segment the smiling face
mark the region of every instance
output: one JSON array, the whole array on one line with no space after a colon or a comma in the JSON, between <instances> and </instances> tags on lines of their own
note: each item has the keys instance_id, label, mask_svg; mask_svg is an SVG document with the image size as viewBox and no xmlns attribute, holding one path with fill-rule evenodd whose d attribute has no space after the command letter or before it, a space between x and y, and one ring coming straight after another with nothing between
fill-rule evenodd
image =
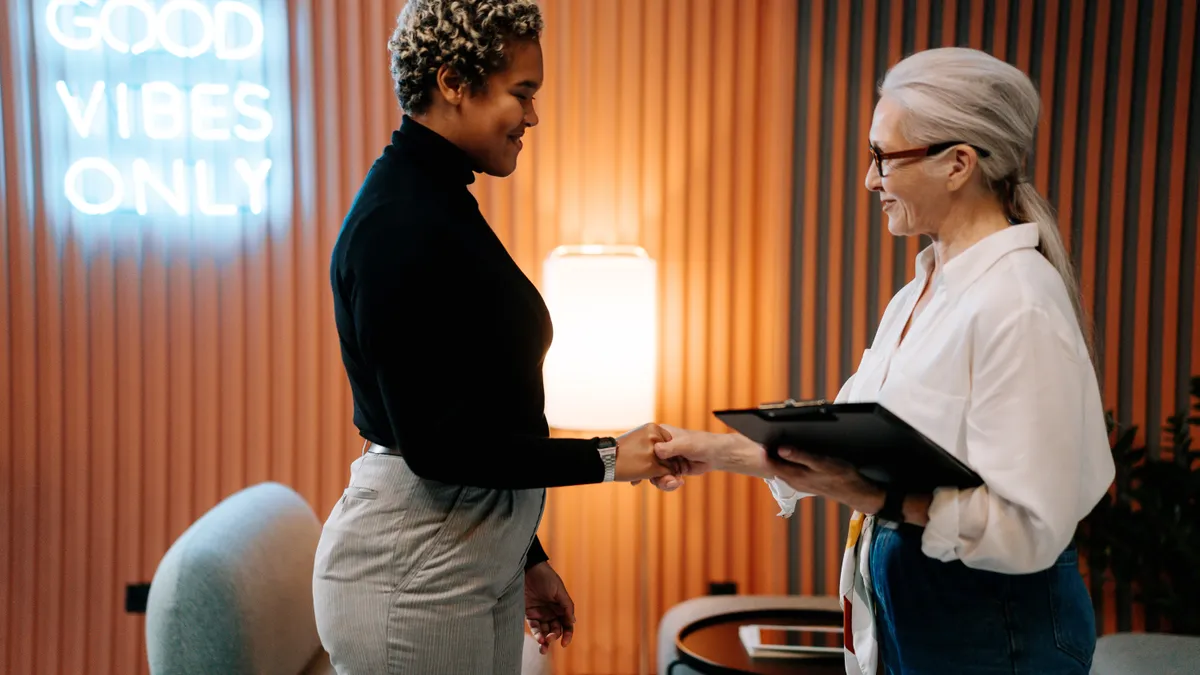
<instances>
[{"instance_id":1,"label":"smiling face","mask_svg":"<svg viewBox=\"0 0 1200 675\"><path fill-rule=\"evenodd\" d=\"M480 171L498 177L508 176L515 170L518 156L523 146L522 137L527 129L539 123L533 100L543 81L543 64L540 43L532 40L510 42L506 47L507 67L488 77L485 85L472 92L466 87L458 104L459 121L454 140L472 159Z\"/></svg>"},{"instance_id":2,"label":"smiling face","mask_svg":"<svg viewBox=\"0 0 1200 675\"><path fill-rule=\"evenodd\" d=\"M957 152L952 150L933 157L912 159L887 159L883 161L885 177L881 177L873 161L869 163L865 181L866 188L879 194L884 212L888 217L888 229L895 236L935 235L950 208L954 181L946 181L953 170ZM884 95L876 106L869 137L872 146L883 153L913 149L922 145L911 141L904 136L902 124L903 118L908 112L893 99Z\"/></svg>"}]
</instances>

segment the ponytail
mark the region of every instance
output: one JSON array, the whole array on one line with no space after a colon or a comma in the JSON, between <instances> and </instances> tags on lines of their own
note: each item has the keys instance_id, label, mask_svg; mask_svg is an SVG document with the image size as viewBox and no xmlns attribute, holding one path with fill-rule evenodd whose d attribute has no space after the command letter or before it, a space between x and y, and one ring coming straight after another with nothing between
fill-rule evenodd
<instances>
[{"instance_id":1,"label":"ponytail","mask_svg":"<svg viewBox=\"0 0 1200 675\"><path fill-rule=\"evenodd\" d=\"M1009 186L1011 216L1018 222L1033 222L1037 224L1040 243L1038 249L1060 275L1065 286L1089 355L1094 367L1096 363L1092 327L1083 308L1082 295L1072 262L1061 237L1056 216L1052 206L1027 180L1013 178Z\"/></svg>"}]
</instances>

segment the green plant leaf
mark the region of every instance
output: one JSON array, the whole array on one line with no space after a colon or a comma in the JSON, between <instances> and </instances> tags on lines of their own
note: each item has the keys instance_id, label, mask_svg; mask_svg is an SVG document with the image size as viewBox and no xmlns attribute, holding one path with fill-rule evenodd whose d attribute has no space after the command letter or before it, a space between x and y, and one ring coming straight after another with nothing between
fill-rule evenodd
<instances>
[{"instance_id":1,"label":"green plant leaf","mask_svg":"<svg viewBox=\"0 0 1200 675\"><path fill-rule=\"evenodd\" d=\"M1081 523L1076 538L1081 550L1087 552L1089 566L1097 579L1113 579L1123 586L1137 588L1136 598L1170 622L1173 632L1200 634L1200 613L1194 610L1200 603L1200 449L1192 449L1191 427L1200 425L1200 374L1189 378L1190 407L1168 417L1163 427L1163 455L1149 456L1145 447L1135 447L1137 427L1120 428L1112 411L1104 413L1116 470L1113 493L1104 495Z\"/></svg>"}]
</instances>

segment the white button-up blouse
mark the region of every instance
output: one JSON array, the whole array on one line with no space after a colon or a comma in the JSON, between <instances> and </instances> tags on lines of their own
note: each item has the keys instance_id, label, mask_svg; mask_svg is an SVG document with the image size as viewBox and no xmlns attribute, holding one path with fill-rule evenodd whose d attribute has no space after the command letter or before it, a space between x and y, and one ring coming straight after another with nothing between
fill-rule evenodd
<instances>
[{"instance_id":1,"label":"white button-up blouse","mask_svg":"<svg viewBox=\"0 0 1200 675\"><path fill-rule=\"evenodd\" d=\"M877 401L971 467L983 478L985 485L971 489L939 489L934 494L922 540L924 554L941 561L960 560L969 567L1005 573L1029 573L1050 567L1070 542L1077 525L1110 486L1114 472L1099 385L1065 287L1058 273L1037 249L1039 236L1036 224L1017 224L983 239L944 264L929 290L931 297L901 343L900 336L934 266L932 246L918 254L916 276L889 303L872 344L838 395L838 401ZM848 548L842 578L844 601L855 605L853 646L864 672L874 673L874 629L869 610L852 588L864 589L869 540ZM790 514L801 495L778 479L768 481L785 514Z\"/></svg>"}]
</instances>

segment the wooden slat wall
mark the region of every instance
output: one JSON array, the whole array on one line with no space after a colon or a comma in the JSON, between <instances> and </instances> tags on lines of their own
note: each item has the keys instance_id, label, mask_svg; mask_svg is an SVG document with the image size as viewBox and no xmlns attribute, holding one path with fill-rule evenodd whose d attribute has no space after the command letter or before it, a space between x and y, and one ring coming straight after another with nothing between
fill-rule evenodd
<instances>
[{"instance_id":1,"label":"wooden slat wall","mask_svg":"<svg viewBox=\"0 0 1200 675\"><path fill-rule=\"evenodd\" d=\"M985 50L1029 72L1044 98L1042 121L1030 165L1035 184L1058 208L1062 231L1081 275L1085 302L1095 321L1105 403L1123 424L1138 424L1152 448L1158 448L1163 418L1186 403L1187 376L1200 371L1200 295L1197 291L1197 225L1200 176L1200 71L1196 66L1197 1L1193 0L817 0L799 3L798 23L796 148L790 392L801 397L833 396L855 367L889 299L911 276L919 242L889 236L877 205L861 185L867 166L867 138L877 82L903 55L934 46L967 46ZM815 501L804 506L791 531L791 590L835 592L846 512ZM1147 619L1130 604L1127 590L1101 587L1097 579L1092 591L1101 598L1103 631L1145 628Z\"/></svg>"},{"instance_id":2,"label":"wooden slat wall","mask_svg":"<svg viewBox=\"0 0 1200 675\"><path fill-rule=\"evenodd\" d=\"M122 613L124 584L149 580L166 548L192 521L225 496L247 485L273 479L295 487L323 518L345 484L348 464L359 451L337 349L327 285L328 253L353 192L399 120L387 70L386 41L403 0L289 0L294 192L291 222L260 237L244 235L233 254L194 245L185 231L135 242L52 236L42 200L30 30L45 4L15 0L0 11L0 107L3 111L0 256L0 317L0 543L0 672L103 675L146 671L142 618ZM505 181L481 180L475 186L485 212L523 269L538 281L541 260L558 243L641 243L660 261L662 318L660 419L692 427L714 427L708 411L785 395L796 9L790 0L545 0L547 84L538 101L542 125L532 132L517 175ZM558 673L632 673L653 656L655 620L673 603L706 592L708 580L735 580L743 592L778 593L786 591L786 528L765 488L750 479L711 475L671 495L625 486L554 490L543 531L547 548L579 604L579 639L555 662Z\"/></svg>"}]
</instances>

